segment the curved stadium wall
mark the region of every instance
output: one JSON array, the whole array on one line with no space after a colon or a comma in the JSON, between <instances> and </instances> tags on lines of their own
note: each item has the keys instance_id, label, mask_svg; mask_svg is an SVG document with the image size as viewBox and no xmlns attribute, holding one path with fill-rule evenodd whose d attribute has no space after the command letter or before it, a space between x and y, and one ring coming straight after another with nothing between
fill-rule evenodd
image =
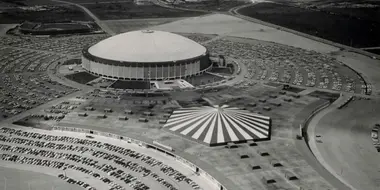
<instances>
[{"instance_id":1,"label":"curved stadium wall","mask_svg":"<svg viewBox=\"0 0 380 190\"><path fill-rule=\"evenodd\" d=\"M165 62L130 62L111 60L98 57L88 52L89 47L82 50L82 67L89 72L96 75L108 78L127 80L160 80L175 79L184 78L204 73L212 67L211 61L209 59L209 53L188 59Z\"/></svg>"}]
</instances>

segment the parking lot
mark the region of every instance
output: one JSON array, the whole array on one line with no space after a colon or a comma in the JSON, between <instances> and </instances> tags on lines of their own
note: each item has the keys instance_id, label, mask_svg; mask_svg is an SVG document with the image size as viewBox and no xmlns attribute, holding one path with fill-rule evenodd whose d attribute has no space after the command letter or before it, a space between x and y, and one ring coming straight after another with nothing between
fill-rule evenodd
<instances>
[{"instance_id":1,"label":"parking lot","mask_svg":"<svg viewBox=\"0 0 380 190\"><path fill-rule=\"evenodd\" d=\"M60 171L58 177L66 182L80 186L89 189L94 185L93 178L105 184L101 186L96 185L96 187L102 187L111 186L106 189L126 189L145 190L152 189L163 190L168 189L172 190L181 189L202 189L190 178L197 178L196 181L200 180L196 175L192 175L192 171L178 163L172 158L149 151L137 145L129 145L125 142L120 144L120 141L116 140L109 142L98 141L97 139L104 139L96 137L88 138L70 133L62 135L43 134L7 128L2 128L0 138L0 162L10 162L21 165L35 165L36 167L49 168L56 171ZM80 173L88 177L80 178L76 178L76 173Z\"/></svg>"},{"instance_id":2,"label":"parking lot","mask_svg":"<svg viewBox=\"0 0 380 190\"><path fill-rule=\"evenodd\" d=\"M259 81L267 81L290 84L299 86L312 87L323 89L329 89L339 91L364 94L366 86L362 78L349 68L329 56L315 52L283 45L247 39L227 37L227 38L218 39L205 44L211 53L224 55L232 58L241 63L246 65L248 69L248 74L244 77L248 80Z\"/></svg>"},{"instance_id":3,"label":"parking lot","mask_svg":"<svg viewBox=\"0 0 380 190\"><path fill-rule=\"evenodd\" d=\"M80 55L81 51L85 46L90 45L99 41L106 38L108 36L104 34L97 35L87 35L81 36L59 37L54 38L42 37L30 37L22 36L24 37L2 36L0 38L0 45L5 46L9 46L28 49L48 51L57 53L61 54Z\"/></svg>"},{"instance_id":4,"label":"parking lot","mask_svg":"<svg viewBox=\"0 0 380 190\"><path fill-rule=\"evenodd\" d=\"M0 119L15 115L27 110L31 109L46 102L66 95L76 91L76 89L57 83L53 81L44 73L27 73L25 74L14 74L0 75L0 80L4 82L0 84L0 109L1 115Z\"/></svg>"},{"instance_id":5,"label":"parking lot","mask_svg":"<svg viewBox=\"0 0 380 190\"><path fill-rule=\"evenodd\" d=\"M83 47L96 42L107 36L106 35L95 35L49 38L45 37L7 36L0 36L0 80L3 81L0 85L0 120L4 119L35 107L53 99L61 97L76 91L77 89L58 83L50 79L47 73L49 67L54 69L56 65L64 62L71 57L79 55Z\"/></svg>"}]
</instances>

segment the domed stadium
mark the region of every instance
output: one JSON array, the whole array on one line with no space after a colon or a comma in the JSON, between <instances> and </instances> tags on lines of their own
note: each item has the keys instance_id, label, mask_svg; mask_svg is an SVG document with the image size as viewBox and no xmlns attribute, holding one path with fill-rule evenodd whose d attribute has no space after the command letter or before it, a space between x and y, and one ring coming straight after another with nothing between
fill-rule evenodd
<instances>
[{"instance_id":1,"label":"domed stadium","mask_svg":"<svg viewBox=\"0 0 380 190\"><path fill-rule=\"evenodd\" d=\"M107 78L123 80L158 80L179 79L201 74L211 68L211 63L209 59L209 54L206 48L192 40L182 36L168 32L147 30L135 31L119 34L103 40L92 46L84 48L82 52L82 67L90 73Z\"/></svg>"}]
</instances>

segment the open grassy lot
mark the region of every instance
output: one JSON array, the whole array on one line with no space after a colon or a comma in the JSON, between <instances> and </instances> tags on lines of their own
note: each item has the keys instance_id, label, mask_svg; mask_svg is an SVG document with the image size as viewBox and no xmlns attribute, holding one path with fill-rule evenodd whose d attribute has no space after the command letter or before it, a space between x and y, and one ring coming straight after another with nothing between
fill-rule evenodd
<instances>
[{"instance_id":1,"label":"open grassy lot","mask_svg":"<svg viewBox=\"0 0 380 190\"><path fill-rule=\"evenodd\" d=\"M379 49L365 50L372 53L379 54L380 56L380 47Z\"/></svg>"},{"instance_id":2,"label":"open grassy lot","mask_svg":"<svg viewBox=\"0 0 380 190\"><path fill-rule=\"evenodd\" d=\"M77 73L71 74L64 76L67 78L76 82L83 84L85 84L99 77L92 75L87 72L79 72Z\"/></svg>"},{"instance_id":3,"label":"open grassy lot","mask_svg":"<svg viewBox=\"0 0 380 190\"><path fill-rule=\"evenodd\" d=\"M47 0L0 0L0 5L4 5L12 7L17 6L26 6L43 5L47 5L62 4L53 1Z\"/></svg>"},{"instance_id":4,"label":"open grassy lot","mask_svg":"<svg viewBox=\"0 0 380 190\"><path fill-rule=\"evenodd\" d=\"M327 11L321 11L296 7L292 6L272 3L260 3L238 10L241 14L268 22L319 37L339 43L355 47L372 47L380 45L380 23L373 20L373 16L367 16L362 19L355 16L347 16L347 11L349 12L349 10L340 11L345 13L339 14L334 12L335 14L330 13ZM363 19L371 17L372 19ZM352 12L352 14L360 14Z\"/></svg>"},{"instance_id":5,"label":"open grassy lot","mask_svg":"<svg viewBox=\"0 0 380 190\"><path fill-rule=\"evenodd\" d=\"M137 5L131 1L131 2L118 3L106 4L84 4L85 7L95 14L98 18L103 20L122 19L146 18L151 18L180 17L184 17L199 16L205 13L178 10L161 7L154 5L143 5L141 6Z\"/></svg>"},{"instance_id":6,"label":"open grassy lot","mask_svg":"<svg viewBox=\"0 0 380 190\"><path fill-rule=\"evenodd\" d=\"M145 28L154 26L169 23L183 18L154 18L152 19L128 19L116 20L112 20L102 21L105 23L115 32L118 33L122 33L130 31L143 29Z\"/></svg>"},{"instance_id":7,"label":"open grassy lot","mask_svg":"<svg viewBox=\"0 0 380 190\"><path fill-rule=\"evenodd\" d=\"M208 0L204 1L186 2L183 2L180 4L174 6L187 8L200 10L217 11L227 11L232 8L235 7L242 5L251 3L250 1L242 0L217 0L219 1L213 0Z\"/></svg>"},{"instance_id":8,"label":"open grassy lot","mask_svg":"<svg viewBox=\"0 0 380 190\"><path fill-rule=\"evenodd\" d=\"M34 10L28 9L30 10L25 10L18 8L8 9L0 14L0 24L19 23L24 21L39 22L62 22L74 20L75 21L91 21L92 19L78 8L74 6L66 5L60 6L52 6L46 7L39 9Z\"/></svg>"}]
</instances>

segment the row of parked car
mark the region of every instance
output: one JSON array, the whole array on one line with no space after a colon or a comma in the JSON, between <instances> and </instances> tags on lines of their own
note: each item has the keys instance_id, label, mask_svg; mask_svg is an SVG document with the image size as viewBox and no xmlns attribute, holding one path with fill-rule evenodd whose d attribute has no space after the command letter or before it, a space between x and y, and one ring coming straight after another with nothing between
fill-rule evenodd
<instances>
[{"instance_id":1,"label":"row of parked car","mask_svg":"<svg viewBox=\"0 0 380 190\"><path fill-rule=\"evenodd\" d=\"M163 178L159 176L161 172L179 183L183 182L189 185L194 189L200 189L199 185L186 176L171 167L166 165L154 158L129 149L111 144L88 139L83 139L65 136L57 136L6 128L1 128L0 133L8 134L0 136L0 141L20 144L28 146L35 146L46 149L53 149L52 151L42 150L38 150L22 149L14 147L12 149L19 153L24 153L31 154L35 156L41 156L55 159L66 160L87 165L97 170L101 170L111 176L121 180L132 187L137 190L146 190L150 188L139 181L131 174L136 173L141 175L141 177L151 177L156 181L171 190L177 190L178 188ZM92 156L104 160L113 161L114 165L110 165L106 166L101 164L93 159L81 155L84 153L88 153ZM127 173L115 166L115 164L131 171ZM154 167L158 167L160 172L158 173L153 172ZM71 151L75 153L54 152L53 150L58 151Z\"/></svg>"},{"instance_id":2,"label":"row of parked car","mask_svg":"<svg viewBox=\"0 0 380 190\"><path fill-rule=\"evenodd\" d=\"M219 39L206 44L211 53L222 55L236 59L239 62L247 66L248 72L244 78L258 80L266 80L274 82L288 83L295 85L320 88L325 89L330 89L340 91L363 93L360 87L364 82L358 74L344 66L342 63L331 57L317 52L287 46L278 44L240 42L226 39Z\"/></svg>"}]
</instances>

